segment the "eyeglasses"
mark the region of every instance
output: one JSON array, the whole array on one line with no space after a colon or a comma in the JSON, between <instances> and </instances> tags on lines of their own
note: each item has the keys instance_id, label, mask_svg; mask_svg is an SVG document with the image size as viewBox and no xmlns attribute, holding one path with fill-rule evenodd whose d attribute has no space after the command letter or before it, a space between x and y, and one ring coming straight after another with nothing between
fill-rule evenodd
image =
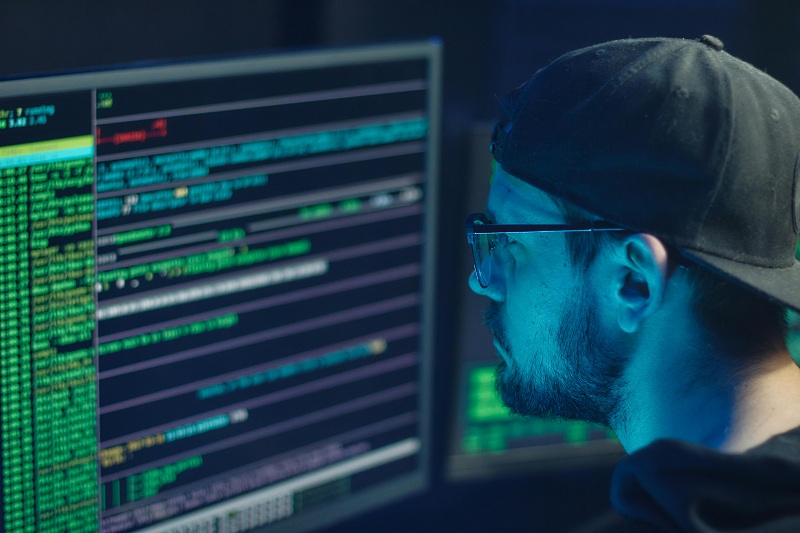
<instances>
[{"instance_id":1,"label":"eyeglasses","mask_svg":"<svg viewBox=\"0 0 800 533\"><path fill-rule=\"evenodd\" d=\"M471 246L473 255L475 275L481 286L487 288L491 279L492 269L492 250L497 248L500 237L510 233L544 233L569 232L620 231L624 229L604 221L596 221L582 225L558 224L533 225L529 224L494 224L488 223L486 216L480 213L476 213L469 216L466 223L466 230L467 242Z\"/></svg>"}]
</instances>

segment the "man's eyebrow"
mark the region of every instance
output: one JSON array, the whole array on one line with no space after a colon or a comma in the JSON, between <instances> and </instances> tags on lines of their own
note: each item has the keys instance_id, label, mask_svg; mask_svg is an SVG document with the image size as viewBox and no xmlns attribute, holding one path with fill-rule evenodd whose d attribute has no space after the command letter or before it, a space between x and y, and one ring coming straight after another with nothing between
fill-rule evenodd
<instances>
[{"instance_id":1,"label":"man's eyebrow","mask_svg":"<svg viewBox=\"0 0 800 533\"><path fill-rule=\"evenodd\" d=\"M496 218L492 210L487 208L486 212L484 213L486 218L487 222L492 224L496 223Z\"/></svg>"}]
</instances>

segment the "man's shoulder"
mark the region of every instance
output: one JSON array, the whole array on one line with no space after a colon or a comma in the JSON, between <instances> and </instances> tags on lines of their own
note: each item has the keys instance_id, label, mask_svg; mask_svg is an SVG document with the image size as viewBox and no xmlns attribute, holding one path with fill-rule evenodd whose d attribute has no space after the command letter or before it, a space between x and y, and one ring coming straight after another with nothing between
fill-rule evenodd
<instances>
[{"instance_id":1,"label":"man's shoulder","mask_svg":"<svg viewBox=\"0 0 800 533\"><path fill-rule=\"evenodd\" d=\"M697 530L712 531L732 529L739 531L800 531L800 427L773 438L761 445L741 454L723 453L704 447L673 440L658 441L622 459L616 469L612 483L612 501L620 514L637 523L648 524L668 530Z\"/></svg>"}]
</instances>

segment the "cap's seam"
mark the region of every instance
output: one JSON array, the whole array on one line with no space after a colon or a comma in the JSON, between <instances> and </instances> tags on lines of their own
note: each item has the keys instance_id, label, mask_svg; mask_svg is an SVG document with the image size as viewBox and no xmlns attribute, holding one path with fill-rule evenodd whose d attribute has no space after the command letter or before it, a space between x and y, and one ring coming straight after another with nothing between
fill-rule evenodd
<instances>
[{"instance_id":1,"label":"cap's seam","mask_svg":"<svg viewBox=\"0 0 800 533\"><path fill-rule=\"evenodd\" d=\"M728 121L726 125L725 134L727 138L725 142L724 158L719 169L719 179L716 180L713 192L710 199L700 217L694 236L695 240L701 234L711 210L716 204L716 199L723 184L728 179L727 168L731 154L731 146L736 118L734 115L734 106L731 105L727 115ZM722 66L718 64L717 71L725 74L722 78L725 84L728 102L733 102L733 95L734 87L730 82L730 78L726 71ZM713 57L713 61L720 63L718 57Z\"/></svg>"},{"instance_id":2,"label":"cap's seam","mask_svg":"<svg viewBox=\"0 0 800 533\"><path fill-rule=\"evenodd\" d=\"M641 58L625 66L623 70L631 71L617 77L613 84L610 81L609 83L613 88L604 98L602 109L604 111L609 101L617 91L621 89L637 74L638 74L648 66L654 63L678 52L684 48L695 42L688 40L680 46L674 48L665 54L663 53L655 54L656 50L652 50L645 61ZM634 71L631 67L638 64L638 67Z\"/></svg>"}]
</instances>

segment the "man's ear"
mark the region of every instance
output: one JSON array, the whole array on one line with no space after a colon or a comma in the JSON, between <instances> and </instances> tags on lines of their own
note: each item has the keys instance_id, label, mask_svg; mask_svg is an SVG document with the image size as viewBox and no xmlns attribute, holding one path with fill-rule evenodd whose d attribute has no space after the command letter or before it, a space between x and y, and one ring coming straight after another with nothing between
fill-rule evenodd
<instances>
[{"instance_id":1,"label":"man's ear","mask_svg":"<svg viewBox=\"0 0 800 533\"><path fill-rule=\"evenodd\" d=\"M631 235L622 241L617 258L617 284L614 295L618 312L618 324L623 331L630 333L637 331L645 319L653 313L662 303L668 277L668 256L666 248L660 240L652 235L639 233Z\"/></svg>"}]
</instances>

